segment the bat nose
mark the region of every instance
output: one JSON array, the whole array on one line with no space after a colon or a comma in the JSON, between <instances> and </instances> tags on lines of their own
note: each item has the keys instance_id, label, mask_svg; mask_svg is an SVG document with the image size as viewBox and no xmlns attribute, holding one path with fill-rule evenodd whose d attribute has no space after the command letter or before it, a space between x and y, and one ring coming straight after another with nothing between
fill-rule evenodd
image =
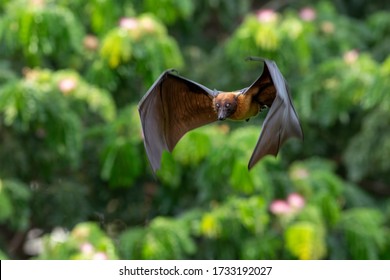
<instances>
[{"instance_id":1,"label":"bat nose","mask_svg":"<svg viewBox=\"0 0 390 280\"><path fill-rule=\"evenodd\" d=\"M226 119L226 117L224 113L225 112L220 111L218 115L218 120L222 121Z\"/></svg>"}]
</instances>

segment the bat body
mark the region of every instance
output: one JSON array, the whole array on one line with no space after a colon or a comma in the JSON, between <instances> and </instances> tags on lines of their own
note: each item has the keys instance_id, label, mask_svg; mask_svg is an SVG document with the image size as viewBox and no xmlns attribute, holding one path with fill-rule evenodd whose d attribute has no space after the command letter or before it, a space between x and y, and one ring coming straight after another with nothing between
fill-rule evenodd
<instances>
[{"instance_id":1,"label":"bat body","mask_svg":"<svg viewBox=\"0 0 390 280\"><path fill-rule=\"evenodd\" d=\"M229 92L224 92L210 89L198 83L174 74L172 69L165 71L156 81L141 100L138 107L142 124L145 148L151 165L154 172L160 168L161 157L164 150L171 152L177 143L186 132L196 128L213 122L227 119L236 120L246 120L257 115L264 106L270 108L263 124L263 128L248 165L248 169L252 168L261 158L268 154L276 156L281 145L288 139L292 137L303 139L303 133L288 90L285 80L274 62L266 59L261 59L264 63L263 74L250 86L241 90Z\"/></svg>"}]
</instances>

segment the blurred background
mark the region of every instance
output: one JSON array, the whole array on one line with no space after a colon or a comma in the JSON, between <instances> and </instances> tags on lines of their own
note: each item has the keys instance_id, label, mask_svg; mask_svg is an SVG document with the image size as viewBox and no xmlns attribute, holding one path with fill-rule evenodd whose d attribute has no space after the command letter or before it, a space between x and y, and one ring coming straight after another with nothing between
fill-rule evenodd
<instances>
[{"instance_id":1,"label":"blurred background","mask_svg":"<svg viewBox=\"0 0 390 280\"><path fill-rule=\"evenodd\" d=\"M111 1L107 0L0 0L0 259L390 259L390 5L387 1L337 0L332 1L278 0L265 1L243 0L230 1L214 0ZM164 153L161 171L154 178L145 154L136 104L163 70L174 67L183 76L220 90L234 90L248 86L262 71L261 63L243 61L248 56L259 56L275 60L290 86L296 109L301 120L305 136L304 143L293 139L285 145L277 158L267 157L248 173L247 164L257 141L266 112L246 123L223 122L207 126L188 133L180 142L172 154Z\"/></svg>"}]
</instances>

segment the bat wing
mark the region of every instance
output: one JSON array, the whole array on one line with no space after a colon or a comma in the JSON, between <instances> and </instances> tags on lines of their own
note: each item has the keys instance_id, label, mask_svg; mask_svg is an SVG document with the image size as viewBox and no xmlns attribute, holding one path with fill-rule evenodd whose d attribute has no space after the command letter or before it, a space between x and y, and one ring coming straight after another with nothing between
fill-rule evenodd
<instances>
[{"instance_id":1,"label":"bat wing","mask_svg":"<svg viewBox=\"0 0 390 280\"><path fill-rule=\"evenodd\" d=\"M189 131L217 120L217 116L213 108L212 103L214 92L203 85L173 74L171 69L163 73L151 87L140 102L138 108L141 120L145 147L151 165L154 172L160 168L160 163L163 150L167 150L171 152L177 143L184 134Z\"/></svg>"},{"instance_id":2,"label":"bat wing","mask_svg":"<svg viewBox=\"0 0 390 280\"><path fill-rule=\"evenodd\" d=\"M270 109L264 121L262 131L248 165L249 170L263 157L268 154L276 156L282 144L290 138L295 137L303 140L303 132L291 99L290 93L285 80L274 61L264 59L264 69L262 74L259 79L254 82L251 86L244 91L244 94L250 94L262 105L267 105Z\"/></svg>"}]
</instances>

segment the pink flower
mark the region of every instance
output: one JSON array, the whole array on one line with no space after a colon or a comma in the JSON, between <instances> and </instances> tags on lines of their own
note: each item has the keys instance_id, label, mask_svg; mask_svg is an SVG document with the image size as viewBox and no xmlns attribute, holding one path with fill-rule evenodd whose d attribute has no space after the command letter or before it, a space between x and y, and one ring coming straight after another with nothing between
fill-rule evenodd
<instances>
[{"instance_id":1,"label":"pink flower","mask_svg":"<svg viewBox=\"0 0 390 280\"><path fill-rule=\"evenodd\" d=\"M58 84L59 89L62 93L67 94L73 90L75 89L76 85L76 81L72 78L63 78Z\"/></svg>"},{"instance_id":2,"label":"pink flower","mask_svg":"<svg viewBox=\"0 0 390 280\"><path fill-rule=\"evenodd\" d=\"M256 14L257 18L259 22L265 22L263 23L271 22L275 21L277 19L277 15L274 10L270 9L260 9Z\"/></svg>"},{"instance_id":3,"label":"pink flower","mask_svg":"<svg viewBox=\"0 0 390 280\"><path fill-rule=\"evenodd\" d=\"M287 198L287 202L292 208L297 210L303 208L305 204L305 200L302 196L297 193L291 193Z\"/></svg>"},{"instance_id":4,"label":"pink flower","mask_svg":"<svg viewBox=\"0 0 390 280\"><path fill-rule=\"evenodd\" d=\"M301 9L299 13L300 18L304 21L313 21L316 17L316 12L313 8L309 7L304 7L306 8Z\"/></svg>"},{"instance_id":5,"label":"pink flower","mask_svg":"<svg viewBox=\"0 0 390 280\"><path fill-rule=\"evenodd\" d=\"M321 25L321 29L324 33L329 34L333 33L335 31L335 27L333 23L329 21L324 21Z\"/></svg>"},{"instance_id":6,"label":"pink flower","mask_svg":"<svg viewBox=\"0 0 390 280\"><path fill-rule=\"evenodd\" d=\"M286 214L290 213L292 209L291 208L289 204L284 200L275 200L271 203L270 207L270 211L274 214L278 215L279 214Z\"/></svg>"},{"instance_id":7,"label":"pink flower","mask_svg":"<svg viewBox=\"0 0 390 280\"><path fill-rule=\"evenodd\" d=\"M80 247L81 252L85 254L91 254L94 250L94 249L93 245L87 242L85 243L83 243Z\"/></svg>"},{"instance_id":8,"label":"pink flower","mask_svg":"<svg viewBox=\"0 0 390 280\"><path fill-rule=\"evenodd\" d=\"M90 35L86 35L83 41L83 43L85 48L89 50L93 51L97 49L99 45L99 42L96 36Z\"/></svg>"},{"instance_id":9,"label":"pink flower","mask_svg":"<svg viewBox=\"0 0 390 280\"><path fill-rule=\"evenodd\" d=\"M122 28L129 30L133 30L137 28L139 24L137 19L135 18L122 18L119 23L119 26Z\"/></svg>"},{"instance_id":10,"label":"pink flower","mask_svg":"<svg viewBox=\"0 0 390 280\"><path fill-rule=\"evenodd\" d=\"M94 254L92 258L94 260L107 260L108 258L106 254L102 252L98 252Z\"/></svg>"},{"instance_id":11,"label":"pink flower","mask_svg":"<svg viewBox=\"0 0 390 280\"><path fill-rule=\"evenodd\" d=\"M287 215L297 213L298 211L299 210L303 208L305 204L305 200L302 196L297 193L291 193L287 198L286 200L275 200L271 203L270 208L270 210L273 214L278 215Z\"/></svg>"},{"instance_id":12,"label":"pink flower","mask_svg":"<svg viewBox=\"0 0 390 280\"><path fill-rule=\"evenodd\" d=\"M356 50L351 50L347 52L345 52L343 57L344 61L348 64L353 64L358 59L359 55L358 51Z\"/></svg>"}]
</instances>

